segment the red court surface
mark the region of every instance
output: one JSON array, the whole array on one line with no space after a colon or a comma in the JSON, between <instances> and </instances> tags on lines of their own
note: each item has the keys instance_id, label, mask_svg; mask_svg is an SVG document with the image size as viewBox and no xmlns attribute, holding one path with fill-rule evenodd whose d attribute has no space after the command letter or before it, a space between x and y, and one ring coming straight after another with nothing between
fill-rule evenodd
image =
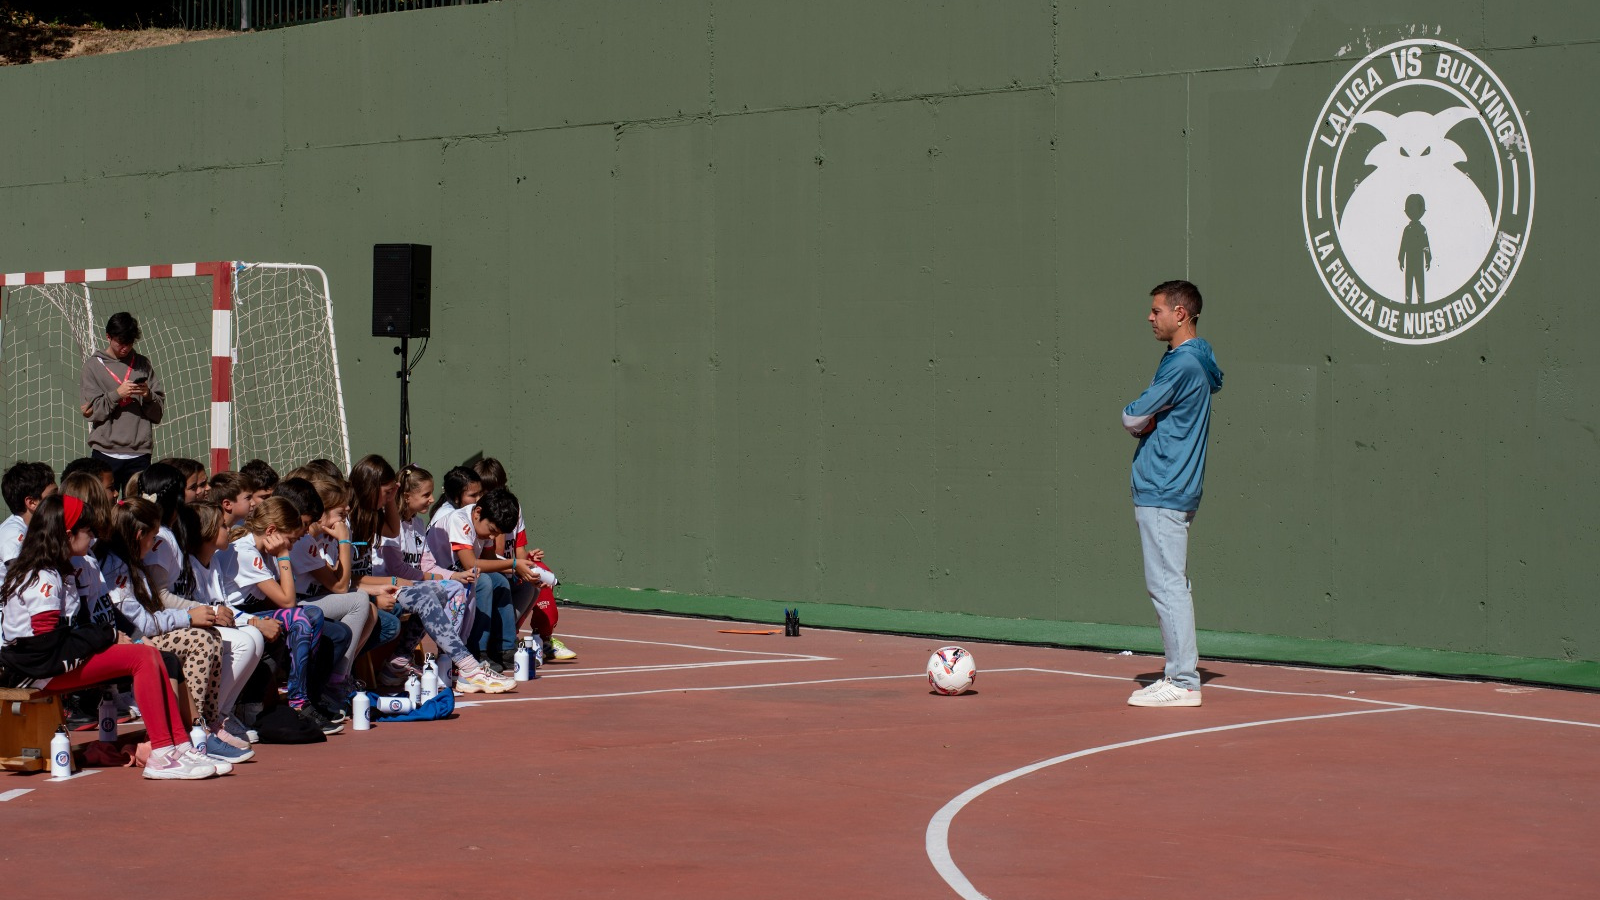
<instances>
[{"instance_id":1,"label":"red court surface","mask_svg":"<svg viewBox=\"0 0 1600 900\"><path fill-rule=\"evenodd\" d=\"M981 668L975 692L956 698L931 695L922 669L937 640L806 629L801 637L719 634L740 624L570 608L562 613L563 636L582 656L499 698L472 695L453 721L383 725L304 747L267 746L229 777L196 783L147 783L133 770L105 770L64 782L0 773L0 867L9 897L100 895L136 898L201 893L272 898L350 896L709 898L1051 897L1482 898L1591 896L1600 882L1600 857L1591 850L1600 803L1600 695L1549 689L1206 661L1205 707L1148 711L1125 706L1126 694L1160 669L1156 658L967 642Z\"/></svg>"}]
</instances>

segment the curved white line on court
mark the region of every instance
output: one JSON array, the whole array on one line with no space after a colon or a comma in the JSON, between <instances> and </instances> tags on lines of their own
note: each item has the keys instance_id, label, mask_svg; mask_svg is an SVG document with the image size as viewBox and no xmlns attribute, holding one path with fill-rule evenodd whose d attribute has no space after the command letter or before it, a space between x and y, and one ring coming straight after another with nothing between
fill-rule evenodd
<instances>
[{"instance_id":1,"label":"curved white line on court","mask_svg":"<svg viewBox=\"0 0 1600 900\"><path fill-rule=\"evenodd\" d=\"M949 802L935 814L928 826L925 842L926 853L937 872L956 893L966 900L990 900L988 896L977 890L951 858L948 841L950 826L955 816L969 803L998 786L1060 763L1108 751L1179 738L1270 725L1352 716L1404 711L1412 707L1394 707L1247 722L1165 734L1095 747L1048 759L1001 774L969 789Z\"/></svg>"}]
</instances>

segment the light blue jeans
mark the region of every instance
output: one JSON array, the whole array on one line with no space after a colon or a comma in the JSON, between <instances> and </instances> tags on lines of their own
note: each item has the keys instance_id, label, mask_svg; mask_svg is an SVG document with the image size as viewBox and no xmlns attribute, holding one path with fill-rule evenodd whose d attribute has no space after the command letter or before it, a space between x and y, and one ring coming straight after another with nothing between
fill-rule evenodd
<instances>
[{"instance_id":1,"label":"light blue jeans","mask_svg":"<svg viewBox=\"0 0 1600 900\"><path fill-rule=\"evenodd\" d=\"M1186 568L1188 533L1196 513L1155 507L1134 506L1135 517L1140 532L1147 590L1158 615L1165 656L1165 677L1177 686L1188 689L1199 689L1201 684L1197 669L1198 655L1192 594Z\"/></svg>"}]
</instances>

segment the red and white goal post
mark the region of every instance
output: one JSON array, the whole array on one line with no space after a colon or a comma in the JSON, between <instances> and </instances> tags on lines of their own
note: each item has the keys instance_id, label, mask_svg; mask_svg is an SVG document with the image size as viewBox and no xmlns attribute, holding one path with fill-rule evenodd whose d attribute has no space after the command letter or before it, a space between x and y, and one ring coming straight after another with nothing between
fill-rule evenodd
<instances>
[{"instance_id":1,"label":"red and white goal post","mask_svg":"<svg viewBox=\"0 0 1600 900\"><path fill-rule=\"evenodd\" d=\"M87 454L88 421L80 412L79 387L83 362L105 344L104 325L110 315L124 310L135 316L142 332L137 351L151 360L166 397L164 418L155 431L155 458L186 457L207 461L213 474L253 458L263 458L281 471L318 457L332 459L347 471L351 460L334 335L331 298L326 274L315 265L205 261L198 263L4 274L0 298L0 467L21 460L45 461L58 470L68 461Z\"/></svg>"}]
</instances>

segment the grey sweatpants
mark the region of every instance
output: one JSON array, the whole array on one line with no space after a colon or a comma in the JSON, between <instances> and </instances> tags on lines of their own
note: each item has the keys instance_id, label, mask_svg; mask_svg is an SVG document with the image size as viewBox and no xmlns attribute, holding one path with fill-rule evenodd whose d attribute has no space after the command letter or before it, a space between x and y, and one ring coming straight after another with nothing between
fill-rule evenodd
<instances>
[{"instance_id":1,"label":"grey sweatpants","mask_svg":"<svg viewBox=\"0 0 1600 900\"><path fill-rule=\"evenodd\" d=\"M337 680L349 676L355 658L366 641L376 618L373 614L373 605L368 594L360 591L341 594L327 595L311 598L301 598L303 604L319 607L325 618L339 621L351 630L353 637L350 647L335 667L333 674Z\"/></svg>"}]
</instances>

